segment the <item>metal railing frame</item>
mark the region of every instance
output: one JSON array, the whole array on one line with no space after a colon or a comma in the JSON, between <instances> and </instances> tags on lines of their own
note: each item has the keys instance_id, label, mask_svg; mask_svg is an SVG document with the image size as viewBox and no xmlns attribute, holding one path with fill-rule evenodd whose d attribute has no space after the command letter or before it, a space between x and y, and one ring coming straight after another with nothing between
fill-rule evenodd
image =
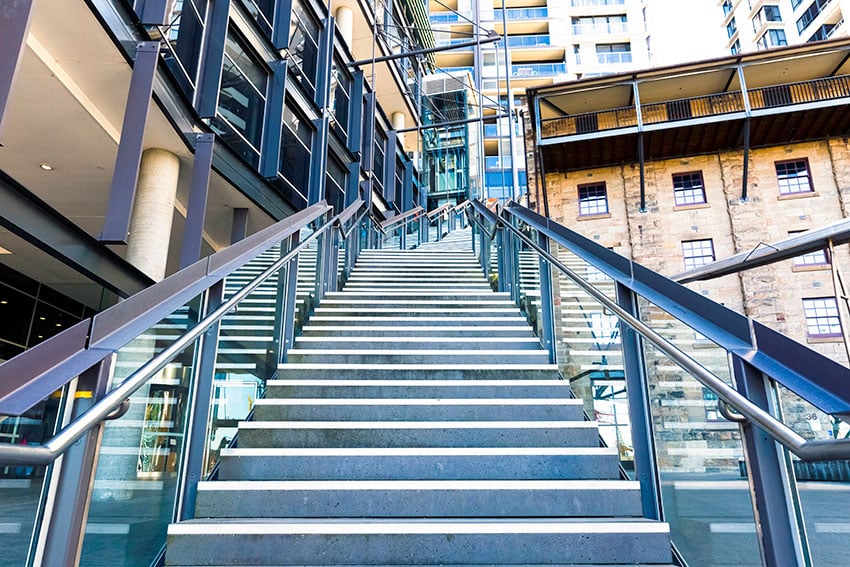
<instances>
[{"instance_id":1,"label":"metal railing frame","mask_svg":"<svg viewBox=\"0 0 850 567\"><path fill-rule=\"evenodd\" d=\"M322 201L178 272L130 298L0 364L0 412L9 416L20 415L59 388L64 388L63 408L72 418L42 445L0 444L0 464L10 466L52 465L44 475L57 476L43 505L48 524L40 527L36 537L42 541L40 560L44 564L73 564L78 560L99 449L100 431L105 420L119 417L127 409L129 396L150 380L181 352L195 344L192 383L189 388L194 391L175 493L175 520L192 518L198 479L203 479L203 459L219 322L269 277L289 266L289 284L293 292L299 252L319 238L319 248L338 251L340 239L347 240L345 266L352 266L359 251L359 234L354 233L368 211L359 199L345 210L324 222L331 207ZM202 304L193 326L111 390L106 389L116 352L176 310L199 297ZM289 242L278 260L224 301L224 279L274 246ZM333 266L317 266L325 280L318 294L334 288L338 266L336 254L318 254L319 261ZM277 337L274 355L282 360L284 337ZM318 222L323 223L302 239L298 237L302 229ZM292 329L292 325L283 322L276 326L276 333ZM294 310L283 317L294 318Z\"/></svg>"},{"instance_id":2,"label":"metal railing frame","mask_svg":"<svg viewBox=\"0 0 850 567\"><path fill-rule=\"evenodd\" d=\"M850 379L850 370L811 350L628 260L527 209L511 202L496 215L479 202L473 202L470 217L484 239L509 232L514 240L534 250L540 259L542 313L552 310L551 290L543 291L551 266L557 269L612 313L625 325L622 342L628 394L637 475L641 485L644 517L663 519L658 468L655 455L642 340L655 347L719 397L724 414L740 424L741 428L762 558L766 565L796 565L807 560L808 548L801 540L804 531L799 514L792 513L797 501L792 475L788 478L788 462L778 444L804 460L850 459L850 440L808 441L772 415L770 394L779 382L828 414L850 416L850 393L840 382ZM636 300L641 296L726 350L737 386L732 387L640 320ZM560 262L547 248L550 241L567 249L616 282L617 302ZM515 226L519 220L537 231L537 243ZM545 324L541 341L550 345ZM823 371L831 372L830 379L823 380ZM498 262L507 265L502 254Z\"/></svg>"}]
</instances>

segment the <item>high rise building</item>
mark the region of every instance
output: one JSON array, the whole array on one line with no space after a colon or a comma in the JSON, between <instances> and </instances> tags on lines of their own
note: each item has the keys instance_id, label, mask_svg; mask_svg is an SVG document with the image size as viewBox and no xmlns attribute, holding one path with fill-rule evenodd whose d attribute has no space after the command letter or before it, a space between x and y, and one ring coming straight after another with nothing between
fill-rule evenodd
<instances>
[{"instance_id":1,"label":"high rise building","mask_svg":"<svg viewBox=\"0 0 850 567\"><path fill-rule=\"evenodd\" d=\"M483 169L480 173L481 187L471 187L471 194L501 199L516 197L527 192L526 149L522 142L523 121L528 118L521 113L526 89L569 80L580 79L723 55L721 31L705 26L689 29L685 38L679 38L676 14L686 12L685 17L711 16L714 0L678 3L661 0L495 0L491 3L474 0L429 0L430 17L437 45L463 44L485 37L492 30L505 36L503 41L438 53L435 58L438 71L452 75L469 73L472 77L476 107L480 108L481 123L472 123L465 127L475 130L484 142L477 147L471 144L470 151L477 154Z\"/></svg>"},{"instance_id":2,"label":"high rise building","mask_svg":"<svg viewBox=\"0 0 850 567\"><path fill-rule=\"evenodd\" d=\"M727 49L733 54L811 42L846 36L849 28L845 24L845 15L850 9L846 2L826 0L722 0L717 4L722 11L723 23L728 38Z\"/></svg>"}]
</instances>

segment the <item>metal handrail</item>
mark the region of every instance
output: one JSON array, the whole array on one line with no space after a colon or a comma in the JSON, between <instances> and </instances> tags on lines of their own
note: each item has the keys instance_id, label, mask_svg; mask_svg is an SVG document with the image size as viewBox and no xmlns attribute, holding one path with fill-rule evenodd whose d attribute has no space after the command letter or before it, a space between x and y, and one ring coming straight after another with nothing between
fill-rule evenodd
<instances>
[{"instance_id":1,"label":"metal handrail","mask_svg":"<svg viewBox=\"0 0 850 567\"><path fill-rule=\"evenodd\" d=\"M381 227L385 231L389 229L395 228L395 225L406 221L411 217L415 217L424 211L424 207L418 206L399 215L397 215L380 223Z\"/></svg>"},{"instance_id":2,"label":"metal handrail","mask_svg":"<svg viewBox=\"0 0 850 567\"><path fill-rule=\"evenodd\" d=\"M711 390L722 400L731 405L748 419L757 424L777 441L803 460L850 459L850 439L827 441L813 441L807 440L770 414L762 409L647 325L632 315L606 295L559 261L509 222L503 222L502 226L509 230L534 250L550 264L563 273L631 328L690 374L698 381ZM473 206L477 212L487 208L477 202L473 202ZM500 209L499 217L503 219L502 215L507 209Z\"/></svg>"},{"instance_id":3,"label":"metal handrail","mask_svg":"<svg viewBox=\"0 0 850 567\"><path fill-rule=\"evenodd\" d=\"M60 456L72 445L96 425L106 419L134 393L194 341L231 311L246 297L266 280L282 268L313 240L330 228L338 224L341 218L350 218L361 204L357 202L311 233L285 255L277 260L268 268L232 296L161 352L143 365L81 415L40 446L0 444L0 463L7 465L47 465ZM324 207L326 211L331 207Z\"/></svg>"},{"instance_id":4,"label":"metal handrail","mask_svg":"<svg viewBox=\"0 0 850 567\"><path fill-rule=\"evenodd\" d=\"M433 210L426 213L427 218L430 220L449 210L453 208L453 206L451 203L447 203Z\"/></svg>"},{"instance_id":5,"label":"metal handrail","mask_svg":"<svg viewBox=\"0 0 850 567\"><path fill-rule=\"evenodd\" d=\"M844 244L850 242L850 219L843 219L818 229L809 230L803 233L775 242L761 245L753 250L733 255L675 275L670 278L679 283L685 283L716 278L791 258L807 253L825 249L829 247L830 241L834 245Z\"/></svg>"}]
</instances>

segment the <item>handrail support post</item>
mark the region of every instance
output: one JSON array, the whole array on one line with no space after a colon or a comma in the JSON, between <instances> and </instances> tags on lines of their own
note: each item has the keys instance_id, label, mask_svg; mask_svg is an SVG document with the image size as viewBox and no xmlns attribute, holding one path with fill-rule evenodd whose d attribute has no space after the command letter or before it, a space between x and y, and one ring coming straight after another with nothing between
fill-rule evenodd
<instances>
[{"instance_id":1,"label":"handrail support post","mask_svg":"<svg viewBox=\"0 0 850 567\"><path fill-rule=\"evenodd\" d=\"M554 321L554 311L551 266L541 255L539 261L540 286L541 300L540 306L541 312L540 316L541 334L540 338L544 348L549 351L549 360L550 364L557 364L556 343ZM549 254L550 248L549 238L544 234L538 231L538 244L542 250Z\"/></svg>"},{"instance_id":2,"label":"handrail support post","mask_svg":"<svg viewBox=\"0 0 850 567\"><path fill-rule=\"evenodd\" d=\"M210 418L210 411L218 349L220 322L215 322L201 337L195 356L194 364L195 368L192 384L192 409L190 415L179 482L180 484L177 500L176 519L181 521L194 518L195 505L197 494L197 487L206 472L204 459L207 430ZM210 287L206 294L201 318L208 316L224 302L224 279Z\"/></svg>"},{"instance_id":3,"label":"handrail support post","mask_svg":"<svg viewBox=\"0 0 850 567\"><path fill-rule=\"evenodd\" d=\"M53 505L47 525L40 530L39 545L43 545L42 565L76 565L80 557L91 495L92 479L95 473L100 449L100 441L104 426L102 422L90 430L83 438L68 449L60 461L56 461L51 465L58 477L55 489L48 496L48 506ZM81 415L106 393L114 357L105 358L77 378L76 388L65 389L73 397L70 422Z\"/></svg>"},{"instance_id":4,"label":"handrail support post","mask_svg":"<svg viewBox=\"0 0 850 567\"><path fill-rule=\"evenodd\" d=\"M619 324L630 424L634 454L636 479L640 482L643 518L661 520L663 516L659 474L655 449L647 372L642 340L639 334L628 325ZM618 282L616 286L617 303L634 317L639 317L639 308L636 294L624 285Z\"/></svg>"},{"instance_id":5,"label":"handrail support post","mask_svg":"<svg viewBox=\"0 0 850 567\"><path fill-rule=\"evenodd\" d=\"M748 477L754 506L755 523L764 564L774 567L795 567L812 564L806 544L805 528L800 515L793 509L799 505L799 497L789 455L773 438L750 420L740 423ZM732 355L732 367L737 389L752 402L764 410L769 412L772 397L768 390L770 386L761 372L739 357Z\"/></svg>"}]
</instances>

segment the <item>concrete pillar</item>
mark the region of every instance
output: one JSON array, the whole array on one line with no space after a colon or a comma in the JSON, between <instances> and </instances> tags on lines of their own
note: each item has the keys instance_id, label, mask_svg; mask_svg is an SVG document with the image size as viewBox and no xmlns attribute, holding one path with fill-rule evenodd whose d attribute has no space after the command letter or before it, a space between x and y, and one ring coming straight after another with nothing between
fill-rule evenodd
<instances>
[{"instance_id":1,"label":"concrete pillar","mask_svg":"<svg viewBox=\"0 0 850 567\"><path fill-rule=\"evenodd\" d=\"M180 165L179 157L165 150L151 147L143 152L130 226L126 260L157 281L161 280L165 275Z\"/></svg>"},{"instance_id":2,"label":"concrete pillar","mask_svg":"<svg viewBox=\"0 0 850 567\"><path fill-rule=\"evenodd\" d=\"M400 112L392 112L391 118L392 128L395 130L400 130L404 129L405 125L405 117L404 113ZM398 133L397 136L403 147L405 142L404 137L404 133Z\"/></svg>"},{"instance_id":3,"label":"concrete pillar","mask_svg":"<svg viewBox=\"0 0 850 567\"><path fill-rule=\"evenodd\" d=\"M347 46L351 48L353 44L353 13L352 9L346 6L340 6L335 12L336 25L340 31Z\"/></svg>"}]
</instances>

